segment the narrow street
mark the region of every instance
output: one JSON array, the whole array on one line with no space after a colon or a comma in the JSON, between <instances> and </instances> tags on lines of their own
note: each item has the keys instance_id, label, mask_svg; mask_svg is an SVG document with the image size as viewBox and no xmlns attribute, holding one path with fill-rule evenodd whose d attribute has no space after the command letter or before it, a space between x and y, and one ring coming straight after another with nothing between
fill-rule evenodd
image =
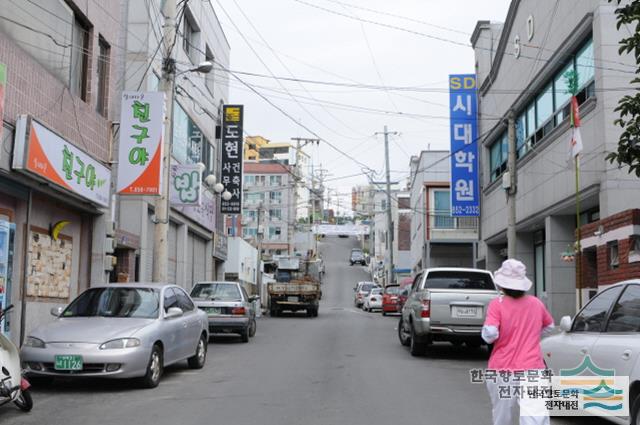
<instances>
[{"instance_id":1,"label":"narrow street","mask_svg":"<svg viewBox=\"0 0 640 425\"><path fill-rule=\"evenodd\" d=\"M0 409L0 423L19 425L33 424L62 425L115 423L167 425L171 424L190 425L210 423L310 425L421 423L490 425L490 402L483 385L470 385L468 369L485 367L487 352L456 348L448 344L437 345L425 358L413 358L398 342L396 334L397 317L384 317L378 313L366 313L353 307L353 284L369 278L361 266L348 266L347 260L350 248L356 244L355 239L328 238L319 246L325 257L327 269L319 318L296 317L264 318L259 320L257 334L247 345L234 338L219 338L210 344L207 363L203 371L190 371L185 365L169 368L159 387L151 390L135 389L130 382L94 380L78 381L57 381L45 388L39 387L34 390L35 407L30 414L23 414L12 406ZM565 421L553 420L554 424L599 424L604 422L573 418Z\"/></svg>"}]
</instances>

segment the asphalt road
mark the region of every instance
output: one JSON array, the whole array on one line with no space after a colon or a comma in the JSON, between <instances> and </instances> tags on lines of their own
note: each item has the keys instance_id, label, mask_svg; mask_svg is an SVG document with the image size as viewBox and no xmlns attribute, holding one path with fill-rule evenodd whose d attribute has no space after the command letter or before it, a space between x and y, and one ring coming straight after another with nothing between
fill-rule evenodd
<instances>
[{"instance_id":1,"label":"asphalt road","mask_svg":"<svg viewBox=\"0 0 640 425\"><path fill-rule=\"evenodd\" d=\"M369 279L362 267L348 265L349 250L358 243L354 238L344 239L327 237L319 246L327 264L319 318L296 316L260 319L256 336L247 345L234 338L223 338L210 343L206 368L199 371L188 370L186 364L168 368L159 387L151 390L136 389L131 382L95 380L55 381L51 386L34 388L35 407L31 413L23 414L11 405L0 408L0 424L25 425L128 424L178 425L225 424L252 425L377 425L398 423L491 425L490 402L484 386L470 383L468 369L485 367L487 359L486 351L456 348L448 344L437 345L424 358L412 358L405 347L399 344L396 333L397 318L362 312L353 306L353 287L356 281ZM554 425L595 425L607 422L580 418L553 420Z\"/></svg>"}]
</instances>

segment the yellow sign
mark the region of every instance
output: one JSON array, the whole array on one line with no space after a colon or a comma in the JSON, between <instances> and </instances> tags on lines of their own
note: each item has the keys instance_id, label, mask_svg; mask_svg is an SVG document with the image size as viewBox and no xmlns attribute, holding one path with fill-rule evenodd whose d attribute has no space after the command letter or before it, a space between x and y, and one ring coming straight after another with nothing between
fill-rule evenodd
<instances>
[{"instance_id":1,"label":"yellow sign","mask_svg":"<svg viewBox=\"0 0 640 425\"><path fill-rule=\"evenodd\" d=\"M240 120L241 113L240 112L240 108L236 107L227 107L225 111L225 121L230 122L239 122Z\"/></svg>"}]
</instances>

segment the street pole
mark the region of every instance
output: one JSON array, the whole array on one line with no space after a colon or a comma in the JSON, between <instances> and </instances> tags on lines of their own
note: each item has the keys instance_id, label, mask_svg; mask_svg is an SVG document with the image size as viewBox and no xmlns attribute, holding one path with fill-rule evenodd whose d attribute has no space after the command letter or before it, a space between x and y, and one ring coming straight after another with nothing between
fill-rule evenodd
<instances>
[{"instance_id":1,"label":"street pole","mask_svg":"<svg viewBox=\"0 0 640 425\"><path fill-rule=\"evenodd\" d=\"M388 138L389 134L397 134L397 132L389 132L386 125L384 127L385 156L386 168L386 178L387 220L388 235L387 239L389 258L388 272L387 274L388 278L387 285L393 283L394 279L394 257L393 248L394 234L392 214L391 193L390 167L389 146L389 142Z\"/></svg>"},{"instance_id":2,"label":"street pole","mask_svg":"<svg viewBox=\"0 0 640 425\"><path fill-rule=\"evenodd\" d=\"M156 221L154 229L154 256L152 274L152 282L166 282L168 275L168 248L169 214L169 187L172 129L172 116L174 96L175 61L173 57L173 48L176 36L176 0L166 0L164 5L163 14L165 18L163 29L164 50L161 79L158 90L165 92L165 116L163 140L163 148L161 194L155 201L155 213Z\"/></svg>"},{"instance_id":3,"label":"street pole","mask_svg":"<svg viewBox=\"0 0 640 425\"><path fill-rule=\"evenodd\" d=\"M259 204L257 211L257 230L256 234L257 238L257 255L256 278L256 282L259 299L261 304L263 303L262 296L262 274L261 270L262 256L262 239L263 233L261 233L260 228L261 218L262 204Z\"/></svg>"},{"instance_id":4,"label":"street pole","mask_svg":"<svg viewBox=\"0 0 640 425\"><path fill-rule=\"evenodd\" d=\"M517 190L516 151L517 147L516 142L515 119L514 111L510 110L508 114L508 160L509 182L509 187L507 191L508 217L507 238L508 248L507 246L508 258L516 258L516 194Z\"/></svg>"}]
</instances>

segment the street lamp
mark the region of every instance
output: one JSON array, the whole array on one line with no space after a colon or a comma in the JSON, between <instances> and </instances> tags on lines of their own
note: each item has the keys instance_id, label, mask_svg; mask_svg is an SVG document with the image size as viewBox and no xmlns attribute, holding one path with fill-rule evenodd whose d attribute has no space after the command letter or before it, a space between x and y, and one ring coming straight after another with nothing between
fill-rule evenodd
<instances>
[{"instance_id":1,"label":"street lamp","mask_svg":"<svg viewBox=\"0 0 640 425\"><path fill-rule=\"evenodd\" d=\"M227 190L225 188L223 184L217 181L217 177L213 174L209 174L204 180L205 180L206 185L210 187L216 194L221 194L221 198L226 201L228 201L232 198L232 194Z\"/></svg>"}]
</instances>

